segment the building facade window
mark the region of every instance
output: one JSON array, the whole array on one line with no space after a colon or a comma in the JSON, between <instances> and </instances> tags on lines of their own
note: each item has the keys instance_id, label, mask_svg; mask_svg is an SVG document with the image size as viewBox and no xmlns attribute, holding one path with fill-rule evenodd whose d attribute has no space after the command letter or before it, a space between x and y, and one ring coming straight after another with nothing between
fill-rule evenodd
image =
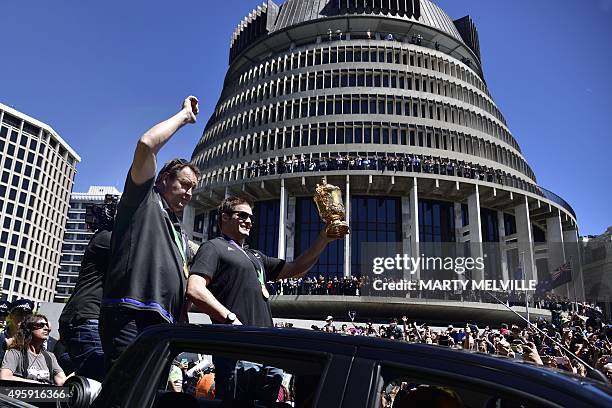
<instances>
[{"instance_id":1,"label":"building facade window","mask_svg":"<svg viewBox=\"0 0 612 408\"><path fill-rule=\"evenodd\" d=\"M451 202L427 200L419 200L419 237L421 242L437 242L448 243L456 241L455 234L454 204Z\"/></svg>"},{"instance_id":2,"label":"building facade window","mask_svg":"<svg viewBox=\"0 0 612 408\"><path fill-rule=\"evenodd\" d=\"M482 236L483 242L499 242L499 233L497 213L496 211L484 208L481 208L480 212L481 214L481 218Z\"/></svg>"},{"instance_id":3,"label":"building facade window","mask_svg":"<svg viewBox=\"0 0 612 408\"><path fill-rule=\"evenodd\" d=\"M268 256L277 257L278 253L279 220L280 212L280 200L269 200L256 202L253 213L254 215L253 226L250 232L250 236L248 240L250 247L258 250Z\"/></svg>"},{"instance_id":4,"label":"building facade window","mask_svg":"<svg viewBox=\"0 0 612 408\"><path fill-rule=\"evenodd\" d=\"M208 236L208 241L215 238L221 236L221 233L218 222L219 218L219 213L218 209L214 209L209 212Z\"/></svg>"},{"instance_id":5,"label":"building facade window","mask_svg":"<svg viewBox=\"0 0 612 408\"><path fill-rule=\"evenodd\" d=\"M351 197L350 224L351 232L346 239L351 239L351 275L360 277L362 272L361 267L362 260L361 258L362 244L367 243L377 243L388 242L390 243L401 242L402 238L401 229L402 222L401 211L401 199L396 197L390 198L359 196Z\"/></svg>"},{"instance_id":6,"label":"building facade window","mask_svg":"<svg viewBox=\"0 0 612 408\"><path fill-rule=\"evenodd\" d=\"M506 236L516 234L517 230L516 229L516 221L514 216L510 214L504 213L504 231Z\"/></svg>"},{"instance_id":7,"label":"building facade window","mask_svg":"<svg viewBox=\"0 0 612 408\"><path fill-rule=\"evenodd\" d=\"M311 246L317 238L324 225L320 217L317 209L312 197L296 199L296 220L300 220L296 225L295 248L295 255L298 256ZM322 276L329 278L341 278L343 275L344 253L344 240L337 240L330 243L320 256L319 261L306 275L315 278Z\"/></svg>"}]
</instances>

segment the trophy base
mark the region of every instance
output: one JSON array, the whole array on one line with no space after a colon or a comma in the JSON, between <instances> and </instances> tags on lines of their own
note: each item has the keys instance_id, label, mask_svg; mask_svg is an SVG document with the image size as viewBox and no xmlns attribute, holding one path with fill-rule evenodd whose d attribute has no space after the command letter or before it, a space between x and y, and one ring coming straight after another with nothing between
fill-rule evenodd
<instances>
[{"instance_id":1,"label":"trophy base","mask_svg":"<svg viewBox=\"0 0 612 408\"><path fill-rule=\"evenodd\" d=\"M326 226L325 231L327 237L337 239L343 237L349 233L349 227L347 221L335 220Z\"/></svg>"}]
</instances>

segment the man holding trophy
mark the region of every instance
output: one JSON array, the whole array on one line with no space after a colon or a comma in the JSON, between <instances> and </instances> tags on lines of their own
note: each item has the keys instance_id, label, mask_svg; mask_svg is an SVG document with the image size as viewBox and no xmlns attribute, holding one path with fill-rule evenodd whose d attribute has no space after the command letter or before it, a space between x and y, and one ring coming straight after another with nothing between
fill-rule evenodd
<instances>
[{"instance_id":1,"label":"man holding trophy","mask_svg":"<svg viewBox=\"0 0 612 408\"><path fill-rule=\"evenodd\" d=\"M268 300L270 296L264 284L268 281L302 277L315 265L319 257L329 243L348 234L348 225L344 219L345 214L339 188L325 183L317 186L315 198L321 217L326 221L326 226L311 247L291 262L267 256L260 252L249 248L245 244L253 224L253 204L247 199L236 197L229 197L223 200L219 207L219 225L222 236L208 241L201 245L193 260L187 287L187 299L209 316L214 323L272 327L273 321ZM221 398L228 387L224 380L229 380L236 362L215 361L217 372L216 391ZM272 390L269 396L275 400L276 396ZM227 369L227 378L224 373Z\"/></svg>"}]
</instances>

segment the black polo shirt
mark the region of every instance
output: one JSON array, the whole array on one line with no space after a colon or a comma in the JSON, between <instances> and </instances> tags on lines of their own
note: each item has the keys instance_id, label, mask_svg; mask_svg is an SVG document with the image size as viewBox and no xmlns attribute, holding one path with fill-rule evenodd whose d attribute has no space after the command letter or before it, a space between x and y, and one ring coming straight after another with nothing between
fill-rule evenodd
<instances>
[{"instance_id":1,"label":"black polo shirt","mask_svg":"<svg viewBox=\"0 0 612 408\"><path fill-rule=\"evenodd\" d=\"M90 319L98 320L100 312L100 304L102 297L102 288L104 276L108 268L109 257L110 253L111 232L106 230L100 230L94 234L90 240L84 253L78 278L74 290L59 319L60 325L68 324L79 320Z\"/></svg>"},{"instance_id":2,"label":"black polo shirt","mask_svg":"<svg viewBox=\"0 0 612 408\"><path fill-rule=\"evenodd\" d=\"M157 312L167 322L174 322L179 318L183 304L186 282L183 270L183 258L175 241L173 229L180 231L183 238L182 252L187 254L186 238L178 220L154 187L154 177L141 185L135 185L128 173L123 194L119 203L112 235L109 268L104 283L102 307L123 307L137 310Z\"/></svg>"},{"instance_id":3,"label":"black polo shirt","mask_svg":"<svg viewBox=\"0 0 612 408\"><path fill-rule=\"evenodd\" d=\"M221 236L201 244L190 269L191 274L207 276L211 279L208 288L218 301L235 314L244 325L267 327L273 326L272 316L269 304L263 295L254 262L261 262L265 272L264 282L276 280L286 261L276 258L269 257L258 251L250 249L246 249L251 257L257 258L251 261L244 252Z\"/></svg>"}]
</instances>

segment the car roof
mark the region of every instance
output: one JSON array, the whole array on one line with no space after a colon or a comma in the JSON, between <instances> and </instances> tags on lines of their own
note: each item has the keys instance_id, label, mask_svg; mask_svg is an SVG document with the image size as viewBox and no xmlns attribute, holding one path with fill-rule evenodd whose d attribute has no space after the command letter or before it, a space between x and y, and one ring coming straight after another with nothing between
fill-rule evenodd
<instances>
[{"instance_id":1,"label":"car roof","mask_svg":"<svg viewBox=\"0 0 612 408\"><path fill-rule=\"evenodd\" d=\"M212 325L179 324L153 326L145 331L139 338L139 342L155 342L164 338L169 341L180 339L198 338L213 341L222 339L226 343L244 343L247 338L249 343L256 344L255 339L261 339L260 344L269 346L282 345L295 349L310 350L324 350L329 353L353 356L360 350L368 350L375 358L377 352L396 355L395 362L402 362L402 355L407 363L415 357L443 361L442 368L450 361L471 366L485 366L511 374L531 377L537 382L546 383L558 387L569 387L582 393L588 391L612 399L612 388L607 384L587 378L578 377L569 373L516 360L505 357L435 345L408 342L371 337L346 335L298 328L269 328L212 324ZM313 343L317 343L319 347L313 347Z\"/></svg>"}]
</instances>

